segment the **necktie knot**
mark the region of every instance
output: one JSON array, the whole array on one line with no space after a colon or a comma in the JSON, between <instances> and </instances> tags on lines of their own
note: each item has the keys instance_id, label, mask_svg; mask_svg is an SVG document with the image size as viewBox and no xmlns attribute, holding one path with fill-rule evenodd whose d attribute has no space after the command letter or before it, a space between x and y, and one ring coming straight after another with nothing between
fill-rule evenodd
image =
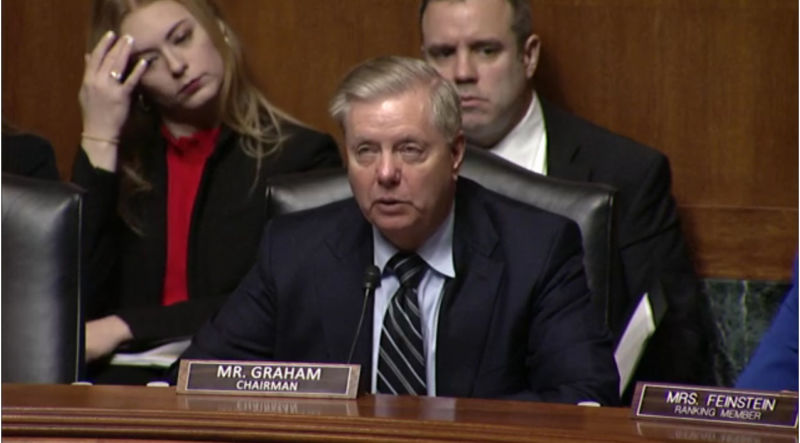
<instances>
[{"instance_id":1,"label":"necktie knot","mask_svg":"<svg viewBox=\"0 0 800 443\"><path fill-rule=\"evenodd\" d=\"M386 267L396 275L402 286L416 288L421 280L425 273L426 265L425 261L415 253L398 252L387 262Z\"/></svg>"}]
</instances>

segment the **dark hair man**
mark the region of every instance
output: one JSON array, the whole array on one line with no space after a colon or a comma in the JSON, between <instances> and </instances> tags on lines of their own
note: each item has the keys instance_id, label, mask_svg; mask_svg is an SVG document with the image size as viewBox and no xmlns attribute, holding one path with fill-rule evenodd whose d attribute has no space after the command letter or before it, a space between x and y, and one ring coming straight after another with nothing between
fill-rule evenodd
<instances>
[{"instance_id":1,"label":"dark hair man","mask_svg":"<svg viewBox=\"0 0 800 443\"><path fill-rule=\"evenodd\" d=\"M667 158L657 151L602 129L567 113L537 95L532 80L537 67L540 45L539 37L533 33L530 0L423 0L420 9L423 54L426 60L457 87L462 107L464 132L467 144L488 150L526 169L557 178L610 184L617 189L617 237L626 287L621 306L616 307L622 317L636 306L644 293L663 293L668 307L665 317L648 344L634 380L713 383L711 351L715 337L707 301L701 295L682 235L675 203L671 193L671 176ZM610 325L618 337L624 324Z\"/></svg>"}]
</instances>

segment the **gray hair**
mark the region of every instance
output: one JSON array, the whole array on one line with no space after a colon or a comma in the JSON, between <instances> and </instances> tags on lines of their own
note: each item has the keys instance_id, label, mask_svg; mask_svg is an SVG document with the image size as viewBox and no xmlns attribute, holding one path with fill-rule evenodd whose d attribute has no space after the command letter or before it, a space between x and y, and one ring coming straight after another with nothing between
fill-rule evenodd
<instances>
[{"instance_id":1,"label":"gray hair","mask_svg":"<svg viewBox=\"0 0 800 443\"><path fill-rule=\"evenodd\" d=\"M532 14L531 9L530 0L506 0L512 9L512 16L511 29L517 40L518 49L523 49L526 40L533 34ZM463 0L422 0L420 4L419 13L419 26L421 30L423 16L429 4L435 1L465 1Z\"/></svg>"},{"instance_id":2,"label":"gray hair","mask_svg":"<svg viewBox=\"0 0 800 443\"><path fill-rule=\"evenodd\" d=\"M422 60L397 56L386 56L368 60L356 66L345 76L330 103L329 114L344 128L344 121L353 102L368 101L401 94L420 87L427 88L430 92L431 115L432 123L447 140L452 140L461 131L461 119L460 98L454 85L440 76L435 69Z\"/></svg>"}]
</instances>

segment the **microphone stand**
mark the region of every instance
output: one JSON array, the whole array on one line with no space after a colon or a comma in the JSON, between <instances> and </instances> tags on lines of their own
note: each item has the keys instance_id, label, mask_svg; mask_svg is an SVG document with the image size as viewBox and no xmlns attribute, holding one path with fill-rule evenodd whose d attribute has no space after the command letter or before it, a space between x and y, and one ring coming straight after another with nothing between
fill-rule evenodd
<instances>
[{"instance_id":1,"label":"microphone stand","mask_svg":"<svg viewBox=\"0 0 800 443\"><path fill-rule=\"evenodd\" d=\"M351 363L357 342L360 335L370 296L374 295L375 290L380 283L380 270L375 265L369 264L365 270L363 283L364 295L361 312L354 338L353 339L348 356L347 364Z\"/></svg>"}]
</instances>

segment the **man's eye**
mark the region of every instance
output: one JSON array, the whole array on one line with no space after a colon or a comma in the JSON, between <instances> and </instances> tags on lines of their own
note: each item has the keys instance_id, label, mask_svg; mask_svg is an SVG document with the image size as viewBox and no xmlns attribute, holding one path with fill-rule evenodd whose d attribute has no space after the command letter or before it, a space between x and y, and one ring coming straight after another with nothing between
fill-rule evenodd
<instances>
[{"instance_id":1,"label":"man's eye","mask_svg":"<svg viewBox=\"0 0 800 443\"><path fill-rule=\"evenodd\" d=\"M355 147L354 152L355 157L360 160L363 160L371 158L377 155L378 149L377 147L369 145L362 145Z\"/></svg>"},{"instance_id":2,"label":"man's eye","mask_svg":"<svg viewBox=\"0 0 800 443\"><path fill-rule=\"evenodd\" d=\"M483 56L493 56L499 53L500 52L500 48L492 46L486 46L488 47L483 47L479 48L478 53Z\"/></svg>"},{"instance_id":3,"label":"man's eye","mask_svg":"<svg viewBox=\"0 0 800 443\"><path fill-rule=\"evenodd\" d=\"M429 57L433 59L443 59L451 56L456 52L450 48L431 48L428 52Z\"/></svg>"},{"instance_id":4,"label":"man's eye","mask_svg":"<svg viewBox=\"0 0 800 443\"><path fill-rule=\"evenodd\" d=\"M409 160L416 160L422 157L424 153L424 151L421 146L413 144L401 145L398 150L404 159Z\"/></svg>"}]
</instances>

